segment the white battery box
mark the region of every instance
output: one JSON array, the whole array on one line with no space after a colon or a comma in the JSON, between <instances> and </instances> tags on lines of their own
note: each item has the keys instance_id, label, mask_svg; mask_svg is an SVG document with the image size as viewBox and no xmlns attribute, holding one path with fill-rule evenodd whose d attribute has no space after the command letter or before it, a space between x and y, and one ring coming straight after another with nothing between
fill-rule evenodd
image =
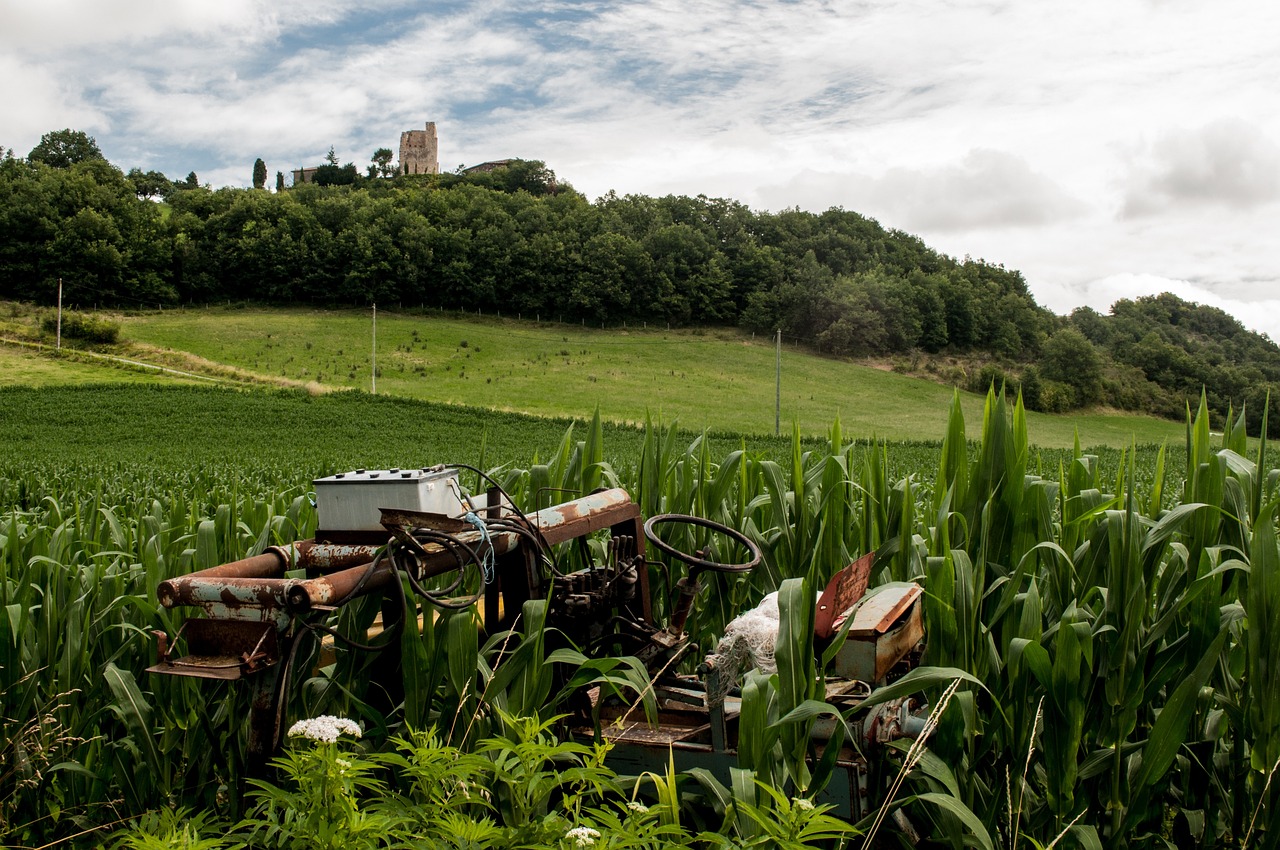
<instances>
[{"instance_id":1,"label":"white battery box","mask_svg":"<svg viewBox=\"0 0 1280 850\"><path fill-rule=\"evenodd\" d=\"M358 532L385 532L380 520L380 509L387 508L441 514L452 517L461 517L468 509L461 503L457 469L432 467L419 469L404 469L396 468L377 470L359 469L313 480L318 521L318 534Z\"/></svg>"}]
</instances>

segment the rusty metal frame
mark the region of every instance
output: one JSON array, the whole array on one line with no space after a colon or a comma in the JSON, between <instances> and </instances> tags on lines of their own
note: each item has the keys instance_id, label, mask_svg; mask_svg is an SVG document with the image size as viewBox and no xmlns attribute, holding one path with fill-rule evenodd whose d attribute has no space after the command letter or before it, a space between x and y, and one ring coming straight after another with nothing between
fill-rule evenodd
<instances>
[{"instance_id":1,"label":"rusty metal frame","mask_svg":"<svg viewBox=\"0 0 1280 850\"><path fill-rule=\"evenodd\" d=\"M283 696L301 630L294 625L313 612L324 612L360 596L381 592L398 580L393 558L379 556L382 546L369 543L327 543L307 540L269 548L261 554L161 582L156 595L165 608L196 607L206 616L187 620L173 640L184 637L189 656L170 658L168 637L161 634L160 657L152 672L227 680L247 679L252 692L249 726L250 765L260 770L279 743ZM664 664L650 667L667 722L652 730L640 723L609 732L577 727L576 735L604 734L616 744L612 761L646 770L671 758L679 769L701 766L725 775L737 759L737 703L728 706L714 680L716 671L705 666L701 687L680 689L689 677L658 676L693 647L653 625L643 521L639 508L622 488L598 492L524 516L496 507L483 511L494 523L487 542L497 560L496 578L480 602L487 626L502 628L531 594L546 592L537 552L605 531L611 536L610 559L626 558L637 564L638 592L627 610L652 629L646 650ZM854 607L844 646L836 657L836 671L846 677L876 683L923 635L919 586L899 592L878 594ZM868 767L851 749L836 756L836 773L822 800L836 805L838 814L857 817L867 813ZM836 617L862 596L867 584L871 555L837 573L820 602L818 637L828 637L840 629ZM413 543L420 578L433 578L458 569L460 561L450 549L435 542ZM454 521L447 532L473 548L481 547L481 531ZM421 520L405 512L385 511L387 527Z\"/></svg>"},{"instance_id":2,"label":"rusty metal frame","mask_svg":"<svg viewBox=\"0 0 1280 850\"><path fill-rule=\"evenodd\" d=\"M157 600L167 608L194 607L203 610L205 617L189 619L171 641L161 632L158 659L148 672L227 680L250 679L253 694L250 722L250 756L261 765L279 743L280 693L297 639L293 618L340 605L356 597L382 591L397 579L392 560L377 558L382 545L358 543L324 543L306 539L284 546L272 546L261 554L164 581L157 588ZM529 514L527 531L550 547L603 530L631 539L630 547L643 557L640 511L623 488L614 488ZM456 558L443 546L429 542L418 555L422 576L427 579L459 568ZM520 569L507 575L507 592L526 597L538 591L536 565L525 552ZM495 556L515 556L525 548L521 533L497 530L488 537ZM650 619L647 572L639 570L645 619ZM474 547L482 541L479 530L459 530L455 536ZM188 655L172 658L169 649L179 636L185 637ZM307 578L290 578L287 573L302 570Z\"/></svg>"}]
</instances>

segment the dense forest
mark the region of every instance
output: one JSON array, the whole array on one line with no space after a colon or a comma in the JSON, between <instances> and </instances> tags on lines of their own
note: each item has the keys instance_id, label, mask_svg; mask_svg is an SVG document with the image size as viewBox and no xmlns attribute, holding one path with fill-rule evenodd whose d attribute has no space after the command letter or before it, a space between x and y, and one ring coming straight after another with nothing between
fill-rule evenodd
<instances>
[{"instance_id":1,"label":"dense forest","mask_svg":"<svg viewBox=\"0 0 1280 850\"><path fill-rule=\"evenodd\" d=\"M1203 389L1216 413L1246 404L1255 429L1270 390L1280 385L1280 348L1221 311L1165 294L1115 303L1106 315L1086 306L1063 318L1037 305L1020 272L978 260L956 260L931 249L919 239L848 210L757 212L733 200L679 196L606 195L592 203L537 161L517 161L486 173L398 176L376 158L365 176L333 160L315 183L285 189L278 173L275 190L201 187L194 172L181 181L135 168L127 174L104 159L92 139L72 130L48 134L25 159L8 150L0 164L0 297L51 304L61 278L66 303L129 308L232 299L272 304L402 304L606 323L722 324L774 332L833 356L958 358L965 366L944 377L982 389L993 380L1023 394L1028 407L1055 412L1096 404L1179 417ZM265 164L254 165L254 186L265 186Z\"/></svg>"}]
</instances>

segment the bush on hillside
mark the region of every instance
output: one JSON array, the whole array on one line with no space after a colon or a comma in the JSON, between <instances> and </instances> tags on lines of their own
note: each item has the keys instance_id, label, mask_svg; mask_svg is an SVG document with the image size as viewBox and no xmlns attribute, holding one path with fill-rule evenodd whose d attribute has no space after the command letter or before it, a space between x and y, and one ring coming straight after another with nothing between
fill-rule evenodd
<instances>
[{"instance_id":1,"label":"bush on hillside","mask_svg":"<svg viewBox=\"0 0 1280 850\"><path fill-rule=\"evenodd\" d=\"M1007 373L998 365L994 363L987 363L979 370L970 376L967 387L970 391L978 393L985 393L993 387L1004 393L1007 387L1012 386L1013 382L1009 380Z\"/></svg>"},{"instance_id":2,"label":"bush on hillside","mask_svg":"<svg viewBox=\"0 0 1280 850\"><path fill-rule=\"evenodd\" d=\"M1065 413L1077 407L1078 401L1075 389L1070 385L1057 381L1042 379L1040 384L1039 401L1039 411L1046 413Z\"/></svg>"},{"instance_id":3,"label":"bush on hillside","mask_svg":"<svg viewBox=\"0 0 1280 850\"><path fill-rule=\"evenodd\" d=\"M1023 370L1019 384L1019 390L1021 394L1024 406L1029 410L1038 411L1042 410L1041 405L1042 401L1041 397L1043 388L1039 372L1034 365L1029 365Z\"/></svg>"},{"instance_id":4,"label":"bush on hillside","mask_svg":"<svg viewBox=\"0 0 1280 850\"><path fill-rule=\"evenodd\" d=\"M86 314L64 311L62 315L61 333L64 338L75 339L91 343L112 344L118 341L120 326L117 322ZM58 329L57 313L50 313L42 318L42 329L49 334L56 334Z\"/></svg>"}]
</instances>

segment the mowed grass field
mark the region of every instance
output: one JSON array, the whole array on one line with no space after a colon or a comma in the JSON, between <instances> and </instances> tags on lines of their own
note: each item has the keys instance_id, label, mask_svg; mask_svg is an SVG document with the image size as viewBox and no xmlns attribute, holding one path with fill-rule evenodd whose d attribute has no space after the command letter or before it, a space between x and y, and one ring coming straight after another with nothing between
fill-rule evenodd
<instances>
[{"instance_id":1,"label":"mowed grass field","mask_svg":"<svg viewBox=\"0 0 1280 850\"><path fill-rule=\"evenodd\" d=\"M648 416L689 429L771 435L775 424L775 345L734 329L602 329L503 318L424 315L379 311L377 322L377 393L553 417L582 418L598 406L606 421L640 423ZM337 388L370 389L373 330L370 312L348 310L211 308L167 311L123 317L122 340L182 352L261 375ZM814 356L787 346L782 355L781 428L787 434L795 421L805 435L824 434L838 416L848 436L914 441L942 439L952 388L859 364ZM1180 441L1186 436L1183 424L1139 416L1093 413L1067 416L1029 415L1033 443L1047 447L1069 447L1078 432L1082 445L1120 446ZM982 397L961 392L966 421L975 430L981 426Z\"/></svg>"},{"instance_id":2,"label":"mowed grass field","mask_svg":"<svg viewBox=\"0 0 1280 850\"><path fill-rule=\"evenodd\" d=\"M38 350L9 346L0 346L0 385L42 387L92 383L137 384L155 383L159 376L150 370L129 367L108 361L94 359L82 354L72 354L67 357L54 357ZM175 374L161 377L165 382L182 383L194 383Z\"/></svg>"}]
</instances>

